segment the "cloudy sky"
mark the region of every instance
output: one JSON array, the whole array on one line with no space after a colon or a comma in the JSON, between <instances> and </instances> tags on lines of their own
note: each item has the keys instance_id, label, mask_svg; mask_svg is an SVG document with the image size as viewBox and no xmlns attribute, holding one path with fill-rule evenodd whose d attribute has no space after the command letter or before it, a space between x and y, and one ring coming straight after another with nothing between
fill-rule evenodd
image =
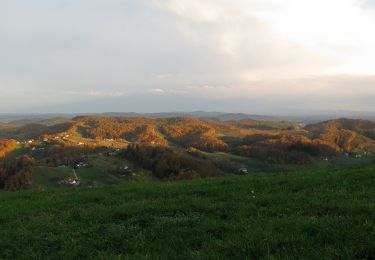
<instances>
[{"instance_id":1,"label":"cloudy sky","mask_svg":"<svg viewBox=\"0 0 375 260\"><path fill-rule=\"evenodd\" d=\"M337 110L375 111L375 0L31 0L0 0L0 112L89 112L122 111L150 112L208 110L269 114Z\"/></svg>"}]
</instances>

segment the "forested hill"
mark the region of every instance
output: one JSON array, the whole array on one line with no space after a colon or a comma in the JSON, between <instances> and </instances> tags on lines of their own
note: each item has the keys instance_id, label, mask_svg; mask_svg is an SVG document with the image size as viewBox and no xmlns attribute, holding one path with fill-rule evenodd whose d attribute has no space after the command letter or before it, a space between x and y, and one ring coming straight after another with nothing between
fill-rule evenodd
<instances>
[{"instance_id":1,"label":"forested hill","mask_svg":"<svg viewBox=\"0 0 375 260\"><path fill-rule=\"evenodd\" d=\"M248 156L259 154L259 157L269 157L271 161L277 161L290 160L286 158L274 158L273 153L281 153L291 152L298 157L302 153L312 156L332 156L341 152L370 153L375 152L375 121L343 119L328 121L303 127L291 121L270 121L246 119L228 121L206 120L189 117L180 117L160 119L153 119L138 117L79 116L71 120L58 119L37 121L30 124L12 125L0 129L0 139L14 139L22 142L31 139L53 138L65 134L86 139L86 143L93 143L93 140L117 140L118 142L169 146L178 146L184 148L192 147L206 152L229 151Z\"/></svg>"},{"instance_id":2,"label":"forested hill","mask_svg":"<svg viewBox=\"0 0 375 260\"><path fill-rule=\"evenodd\" d=\"M352 119L336 119L306 126L305 129L311 133L313 133L326 140L338 144L340 148L347 152L354 151L354 152L369 151L373 152L373 148L375 144L375 121Z\"/></svg>"},{"instance_id":3,"label":"forested hill","mask_svg":"<svg viewBox=\"0 0 375 260\"><path fill-rule=\"evenodd\" d=\"M37 183L41 186L63 186L67 183L73 185L96 186L121 183L137 178L166 181L203 178L231 174L244 174L260 172L279 172L291 170L301 167L332 167L350 165L362 161L368 164L375 154L374 122L370 121L343 119L324 122L304 127L292 121L270 121L247 119L226 121L206 120L190 117L159 118L91 116L81 116L71 119L56 119L12 124L0 129L0 150L0 189L14 190L29 187Z\"/></svg>"}]
</instances>

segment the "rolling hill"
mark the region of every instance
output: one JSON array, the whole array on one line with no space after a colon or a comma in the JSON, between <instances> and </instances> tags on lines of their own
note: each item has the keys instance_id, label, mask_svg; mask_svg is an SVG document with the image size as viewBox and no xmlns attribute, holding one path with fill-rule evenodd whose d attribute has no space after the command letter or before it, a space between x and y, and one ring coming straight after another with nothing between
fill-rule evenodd
<instances>
[{"instance_id":1,"label":"rolling hill","mask_svg":"<svg viewBox=\"0 0 375 260\"><path fill-rule=\"evenodd\" d=\"M80 116L69 120L58 118L38 121L0 129L0 140L14 139L18 144L9 151L0 147L0 153L4 155L4 160L19 166L18 160L35 163L38 183L43 183L49 186L56 186L70 176L81 180L80 185L95 186L122 183L138 177L158 181L205 178L209 176L220 176L230 174L244 174L260 172L279 172L301 168L332 167L343 165L357 164L356 159L368 164L375 153L375 141L368 136L373 131L374 121L344 119L328 121L303 127L293 122L285 121L269 121L245 119L234 121L206 120L190 117L159 118L92 116ZM30 180L19 167L0 164L3 179L0 183L0 189L6 187L14 189L30 187ZM49 178L47 172L58 173L58 167L67 167L72 175L61 175L62 180ZM100 162L108 161L108 167L100 167ZM85 165L83 169L78 169L78 165ZM13 186L8 185L11 179ZM97 173L90 177L90 173Z\"/></svg>"}]
</instances>

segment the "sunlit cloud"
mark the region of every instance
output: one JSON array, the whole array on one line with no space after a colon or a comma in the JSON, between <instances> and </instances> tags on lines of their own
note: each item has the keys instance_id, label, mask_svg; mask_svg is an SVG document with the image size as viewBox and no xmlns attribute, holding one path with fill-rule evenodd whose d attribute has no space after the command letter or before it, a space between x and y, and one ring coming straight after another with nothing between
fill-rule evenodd
<instances>
[{"instance_id":1,"label":"sunlit cloud","mask_svg":"<svg viewBox=\"0 0 375 260\"><path fill-rule=\"evenodd\" d=\"M278 110L294 98L296 107L308 106L310 100L321 100L320 106L331 109L344 106L348 109L359 109L358 100L363 99L363 109L373 109L371 97L375 97L374 79L375 71L375 9L374 1L361 0L188 0L90 1L86 0L68 1L26 1L20 0L0 1L0 104L2 109L14 106L10 100L15 97L26 107L36 105L30 97L39 97L47 104L81 101L83 111L85 102L91 100L133 98L141 99L150 96L166 100L171 97L186 97L190 99L221 100L237 106L239 100L257 100L261 103L272 102ZM181 99L180 103L191 110L196 110L194 102ZM132 108L126 107L124 102L123 109L139 110L136 102ZM111 111L111 101L108 106L103 108ZM357 100L351 104L349 96Z\"/></svg>"}]
</instances>

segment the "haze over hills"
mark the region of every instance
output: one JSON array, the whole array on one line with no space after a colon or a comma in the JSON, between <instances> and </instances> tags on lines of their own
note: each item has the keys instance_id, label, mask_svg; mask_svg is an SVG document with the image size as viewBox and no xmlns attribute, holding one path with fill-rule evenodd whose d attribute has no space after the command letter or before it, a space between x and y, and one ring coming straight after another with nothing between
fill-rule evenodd
<instances>
[{"instance_id":1,"label":"haze over hills","mask_svg":"<svg viewBox=\"0 0 375 260\"><path fill-rule=\"evenodd\" d=\"M110 116L133 117L160 118L181 117L185 116L189 116L199 118L213 119L220 120L230 120L247 119L251 118L254 119L258 119L277 120L277 117L271 116L250 114L240 113L229 113L215 112L196 111L192 112L171 112L149 113L123 112L115 112L93 113L55 114L56 113L51 114L45 113L47 114L0 114L0 122L10 122L20 120L24 120L37 121L42 119L61 118L72 118L76 116L85 115L95 115Z\"/></svg>"},{"instance_id":2,"label":"haze over hills","mask_svg":"<svg viewBox=\"0 0 375 260\"><path fill-rule=\"evenodd\" d=\"M299 113L276 115L236 113L230 113L211 111L213 112L201 111L194 111L192 112L165 112L147 113L125 112L115 112L93 113L34 113L30 114L26 113L0 113L0 122L5 123L20 124L24 124L45 119L61 118L71 119L77 116L88 115L114 116L129 117L163 118L190 116L198 118L218 120L225 121L246 119L278 121L287 120L291 120L303 124L309 124L332 119L345 118L362 119L375 120L375 112L356 112L352 111L310 112L303 112Z\"/></svg>"}]
</instances>

